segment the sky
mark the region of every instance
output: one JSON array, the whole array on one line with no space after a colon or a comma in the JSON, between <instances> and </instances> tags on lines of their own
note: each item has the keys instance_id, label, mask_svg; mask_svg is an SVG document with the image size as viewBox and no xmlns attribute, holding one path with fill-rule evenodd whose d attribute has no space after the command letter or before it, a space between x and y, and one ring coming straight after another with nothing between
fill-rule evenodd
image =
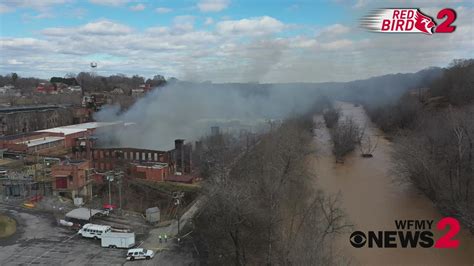
<instances>
[{"instance_id":1,"label":"sky","mask_svg":"<svg viewBox=\"0 0 474 266\"><path fill-rule=\"evenodd\" d=\"M46 78L91 70L90 63L95 61L98 67L92 71L98 75L124 74L129 76L137 74L150 78L157 74L189 81L280 83L288 82L319 82L356 80L385 74L414 72L430 66L446 66L455 58L471 58L474 53L474 1L402 1L346 0L296 1L268 0L256 1L216 0L157 1L147 0L0 0L0 74L17 73L21 76L30 76ZM392 34L368 32L359 26L359 20L373 9L383 7L415 7L435 18L438 11L447 6L457 11L456 32L448 34Z\"/></svg>"}]
</instances>

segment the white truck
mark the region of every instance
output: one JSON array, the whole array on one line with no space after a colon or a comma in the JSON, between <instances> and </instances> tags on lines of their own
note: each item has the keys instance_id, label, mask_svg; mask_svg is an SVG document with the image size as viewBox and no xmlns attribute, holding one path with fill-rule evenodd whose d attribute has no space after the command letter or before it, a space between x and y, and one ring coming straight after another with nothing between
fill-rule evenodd
<instances>
[{"instance_id":1,"label":"white truck","mask_svg":"<svg viewBox=\"0 0 474 266\"><path fill-rule=\"evenodd\" d=\"M101 245L102 247L115 248L130 248L134 246L135 244L135 234L133 233L110 232L109 232L107 232L101 236Z\"/></svg>"}]
</instances>

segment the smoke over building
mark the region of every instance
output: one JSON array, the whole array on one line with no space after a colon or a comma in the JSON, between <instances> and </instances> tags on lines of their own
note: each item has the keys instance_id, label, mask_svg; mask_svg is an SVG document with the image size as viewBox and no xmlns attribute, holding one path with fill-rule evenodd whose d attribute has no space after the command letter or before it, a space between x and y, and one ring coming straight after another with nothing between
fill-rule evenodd
<instances>
[{"instance_id":1,"label":"smoke over building","mask_svg":"<svg viewBox=\"0 0 474 266\"><path fill-rule=\"evenodd\" d=\"M162 150L168 150L174 148L170 145L176 138L192 141L209 134L209 128L213 127L213 132L239 133L242 128L254 132L265 129L270 119L282 119L292 114L305 112L311 107L317 94L316 90L288 87L273 87L269 85L247 84L198 84L180 82L155 90L135 103L132 107L121 114L117 106L110 106L102 109L94 118L98 121L122 121L136 123L125 130L116 131L106 130L98 132L106 136L99 138L103 141L102 145L126 147L147 148Z\"/></svg>"}]
</instances>

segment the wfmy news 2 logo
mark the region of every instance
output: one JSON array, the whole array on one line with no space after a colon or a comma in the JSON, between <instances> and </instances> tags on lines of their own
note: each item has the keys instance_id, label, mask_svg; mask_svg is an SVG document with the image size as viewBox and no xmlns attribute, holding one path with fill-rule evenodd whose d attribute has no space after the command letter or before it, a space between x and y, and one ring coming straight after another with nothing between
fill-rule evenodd
<instances>
[{"instance_id":1,"label":"wfmy news 2 logo","mask_svg":"<svg viewBox=\"0 0 474 266\"><path fill-rule=\"evenodd\" d=\"M453 33L457 27L453 24L457 17L456 12L452 9L446 8L439 11L436 16L439 21L435 21L430 15L423 13L419 8L385 8L381 9L373 10L370 14L362 18L360 22L361 26L369 31L385 33L421 33L430 35L434 33Z\"/></svg>"},{"instance_id":2,"label":"wfmy news 2 logo","mask_svg":"<svg viewBox=\"0 0 474 266\"><path fill-rule=\"evenodd\" d=\"M350 242L353 247L358 248L415 248L419 247L424 248L458 248L460 244L459 240L453 239L460 230L460 225L457 219L450 217L444 217L436 223L436 230L447 232L439 238L435 239L433 231L434 224L434 220L395 220L395 226L396 230L388 231L369 231L365 232L359 231L354 231L350 236Z\"/></svg>"}]
</instances>

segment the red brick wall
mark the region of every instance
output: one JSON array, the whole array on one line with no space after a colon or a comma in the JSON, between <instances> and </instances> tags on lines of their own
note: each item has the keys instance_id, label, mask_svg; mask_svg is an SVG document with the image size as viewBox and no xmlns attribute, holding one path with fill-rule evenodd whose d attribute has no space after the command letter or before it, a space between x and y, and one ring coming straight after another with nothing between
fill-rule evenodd
<instances>
[{"instance_id":1,"label":"red brick wall","mask_svg":"<svg viewBox=\"0 0 474 266\"><path fill-rule=\"evenodd\" d=\"M67 185L68 189L78 189L86 185L86 181L87 169L89 169L89 164L87 161L80 164L60 165L54 165L51 170L52 177L56 177L67 176ZM72 180L68 177L71 176Z\"/></svg>"},{"instance_id":2,"label":"red brick wall","mask_svg":"<svg viewBox=\"0 0 474 266\"><path fill-rule=\"evenodd\" d=\"M154 168L150 166L134 166L132 170L132 176L147 179L145 180L158 181L164 181L164 178L168 176L169 174L169 167L159 168Z\"/></svg>"},{"instance_id":3,"label":"red brick wall","mask_svg":"<svg viewBox=\"0 0 474 266\"><path fill-rule=\"evenodd\" d=\"M72 134L66 135L65 138L65 146L66 148L70 148L76 145L76 139L78 138L85 137L87 135L87 131L83 131L85 132L80 132Z\"/></svg>"}]
</instances>

